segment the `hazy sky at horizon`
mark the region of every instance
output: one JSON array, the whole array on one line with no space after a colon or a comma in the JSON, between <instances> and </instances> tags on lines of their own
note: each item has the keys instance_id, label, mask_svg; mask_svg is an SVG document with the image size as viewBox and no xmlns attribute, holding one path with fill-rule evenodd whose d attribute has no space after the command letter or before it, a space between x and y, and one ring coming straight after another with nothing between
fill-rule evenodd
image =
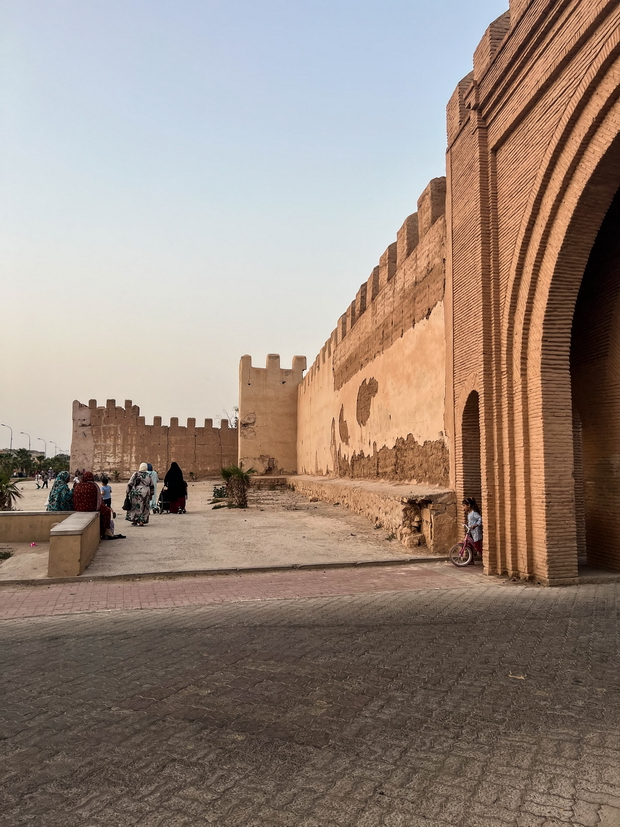
<instances>
[{"instance_id":1,"label":"hazy sky at horizon","mask_svg":"<svg viewBox=\"0 0 620 827\"><path fill-rule=\"evenodd\" d=\"M471 69L472 53L489 23L507 8L507 0L439 0L433 4L414 0L89 0L5 0L0 3L0 102L3 126L0 142L0 250L3 346L0 362L0 421L14 427L14 447L28 447L24 431L67 450L70 446L72 400L132 399L146 417L216 418L236 405L239 356L250 352L255 365L264 365L267 352L279 352L286 368L295 353L307 355L309 365L408 214L430 178L445 174L445 106L458 81ZM9 430L0 427L0 448L9 447Z\"/></svg>"}]
</instances>

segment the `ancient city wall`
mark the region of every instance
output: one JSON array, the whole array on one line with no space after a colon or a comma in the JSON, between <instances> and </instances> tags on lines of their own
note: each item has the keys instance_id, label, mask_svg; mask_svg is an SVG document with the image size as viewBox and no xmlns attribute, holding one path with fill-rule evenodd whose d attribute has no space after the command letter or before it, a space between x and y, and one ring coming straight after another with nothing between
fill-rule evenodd
<instances>
[{"instance_id":1,"label":"ancient city wall","mask_svg":"<svg viewBox=\"0 0 620 827\"><path fill-rule=\"evenodd\" d=\"M297 406L298 388L306 368L306 358L302 356L293 357L292 369L281 369L279 354L268 354L265 368L252 367L251 355L243 356L240 361L239 420L239 460L246 469L253 468L261 474L286 474L295 473L297 468L296 443L297 427Z\"/></svg>"},{"instance_id":2,"label":"ancient city wall","mask_svg":"<svg viewBox=\"0 0 620 827\"><path fill-rule=\"evenodd\" d=\"M187 426L179 426L177 418L171 418L169 425L162 425L162 417L154 417L153 425L147 425L137 406L127 399L123 407L117 406L115 400L108 400L105 407L98 407L96 400L90 400L87 406L75 400L73 406L73 431L71 451L71 469L82 468L99 473L103 472L113 476L118 473L122 479L129 478L142 462L150 462L161 477L173 461L177 462L187 478L191 472L198 477L219 476L220 468L237 462L237 429L228 427L228 421L222 420L220 428L214 428L211 419L206 419L204 426L196 426L196 419L187 419Z\"/></svg>"},{"instance_id":3,"label":"ancient city wall","mask_svg":"<svg viewBox=\"0 0 620 827\"><path fill-rule=\"evenodd\" d=\"M444 424L445 380L444 281L445 275L445 178L433 179L418 201L418 211L408 217L367 281L361 285L357 295L299 386L297 449L298 473L425 483L447 486L449 482L449 456Z\"/></svg>"}]
</instances>

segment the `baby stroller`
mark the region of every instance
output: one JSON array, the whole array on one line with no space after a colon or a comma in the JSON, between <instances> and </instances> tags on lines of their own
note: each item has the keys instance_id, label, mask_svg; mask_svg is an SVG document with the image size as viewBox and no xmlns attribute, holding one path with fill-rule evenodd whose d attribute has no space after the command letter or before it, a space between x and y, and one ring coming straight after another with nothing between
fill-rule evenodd
<instances>
[{"instance_id":1,"label":"baby stroller","mask_svg":"<svg viewBox=\"0 0 620 827\"><path fill-rule=\"evenodd\" d=\"M160 493L158 499L158 507L156 513L162 514L165 513L170 513L170 503L168 497L168 490L164 488Z\"/></svg>"}]
</instances>

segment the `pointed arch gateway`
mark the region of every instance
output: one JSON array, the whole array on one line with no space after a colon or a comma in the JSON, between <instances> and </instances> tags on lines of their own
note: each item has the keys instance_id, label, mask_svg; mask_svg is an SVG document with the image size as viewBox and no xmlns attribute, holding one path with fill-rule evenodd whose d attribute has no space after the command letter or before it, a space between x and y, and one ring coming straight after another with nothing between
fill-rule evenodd
<instances>
[{"instance_id":1,"label":"pointed arch gateway","mask_svg":"<svg viewBox=\"0 0 620 827\"><path fill-rule=\"evenodd\" d=\"M577 575L578 552L586 546L590 560L620 569L620 527L603 508L593 508L603 489L600 461L606 450L600 440L602 430L600 418L596 427L587 419L588 401L597 406L612 399L606 377L587 388L574 377L576 366L596 360L587 328L607 331L610 346L620 337L609 332L609 307L599 302L598 310L586 301L593 284L610 280L601 273L614 257L609 248L609 228L615 217L615 199L620 187L620 107L618 93L619 67L602 81L574 121L566 125L566 134L544 175L524 236L504 325L505 383L503 393L509 446L519 446L506 490L504 506L511 528L500 569L535 578L549 584L571 582ZM593 544L605 532L618 551L598 554ZM597 467L597 488L592 489L593 473ZM617 510L620 500L606 505Z\"/></svg>"}]
</instances>

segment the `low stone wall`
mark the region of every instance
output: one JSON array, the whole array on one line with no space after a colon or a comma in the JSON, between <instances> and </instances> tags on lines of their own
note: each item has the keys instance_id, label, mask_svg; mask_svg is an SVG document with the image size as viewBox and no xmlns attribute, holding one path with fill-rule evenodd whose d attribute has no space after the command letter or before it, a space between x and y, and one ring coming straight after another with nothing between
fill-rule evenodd
<instances>
[{"instance_id":1,"label":"low stone wall","mask_svg":"<svg viewBox=\"0 0 620 827\"><path fill-rule=\"evenodd\" d=\"M48 577L68 577L81 575L94 557L100 541L100 512L76 512L67 517L63 522L51 529L49 536L50 546L49 552Z\"/></svg>"},{"instance_id":2,"label":"low stone wall","mask_svg":"<svg viewBox=\"0 0 620 827\"><path fill-rule=\"evenodd\" d=\"M100 512L30 512L10 511L0 513L0 543L49 543L48 577L68 577L81 575L94 557L100 541Z\"/></svg>"},{"instance_id":3,"label":"low stone wall","mask_svg":"<svg viewBox=\"0 0 620 827\"><path fill-rule=\"evenodd\" d=\"M5 543L48 542L50 538L50 532L52 528L67 519L73 512L56 512L2 511L0 515L0 542Z\"/></svg>"},{"instance_id":4,"label":"low stone wall","mask_svg":"<svg viewBox=\"0 0 620 827\"><path fill-rule=\"evenodd\" d=\"M425 546L431 554L444 555L459 537L455 491L419 485L394 485L386 483L360 480L350 480L308 476L287 476L287 482L291 487L310 498L315 497L322 501L341 504L353 511L368 518L396 537L407 548Z\"/></svg>"}]
</instances>

